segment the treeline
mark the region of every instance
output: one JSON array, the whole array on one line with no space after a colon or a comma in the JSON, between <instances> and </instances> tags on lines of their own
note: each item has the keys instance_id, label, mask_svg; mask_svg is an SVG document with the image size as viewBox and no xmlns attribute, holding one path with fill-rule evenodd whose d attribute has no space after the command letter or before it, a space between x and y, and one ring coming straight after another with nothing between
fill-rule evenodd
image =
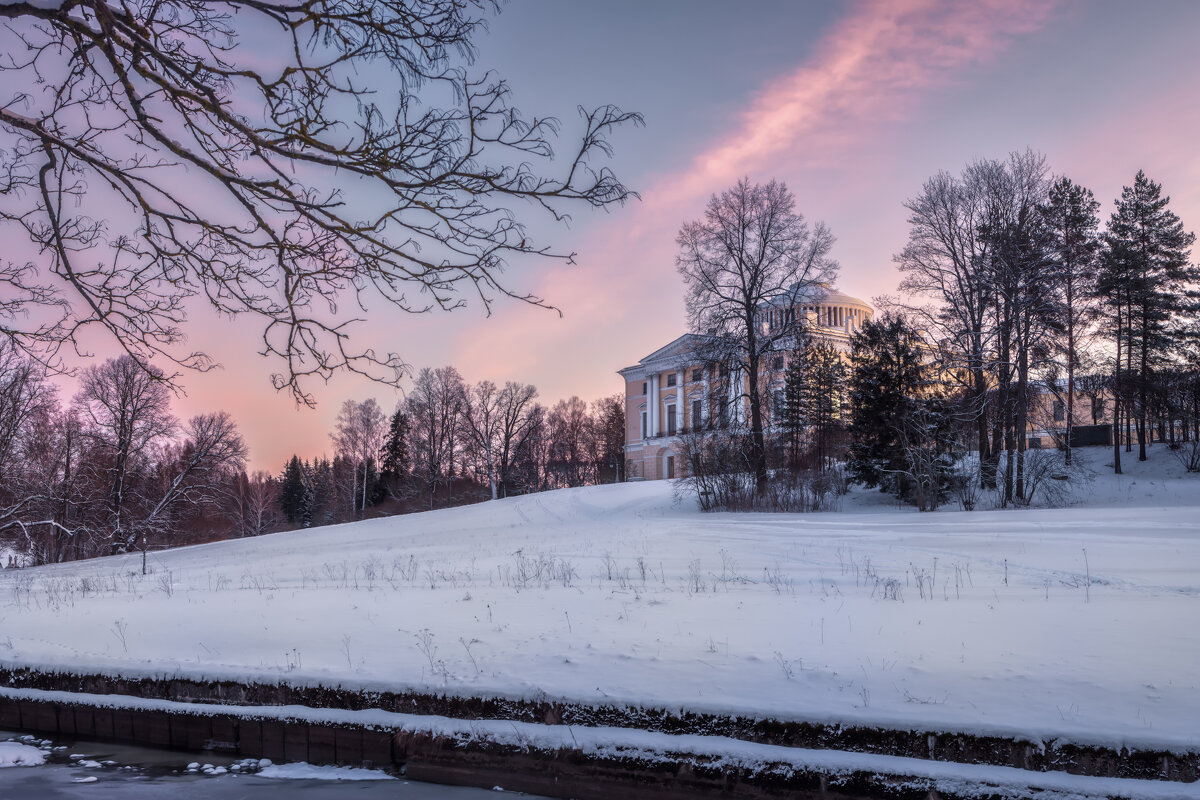
<instances>
[{"instance_id":1,"label":"treeline","mask_svg":"<svg viewBox=\"0 0 1200 800\"><path fill-rule=\"evenodd\" d=\"M750 445L737 441L748 433L731 429L694 438L685 445L702 503L712 507L812 509L829 506L848 479L880 487L926 511L953 495L968 509L989 492L999 505L1025 504L1069 477L1077 426L1108 424L1115 472L1122 472L1121 455L1136 448L1141 461L1156 440L1175 451L1189 471L1200 471L1200 267L1190 261L1194 235L1186 230L1159 185L1140 172L1122 191L1105 226L1092 192L1067 177L1052 176L1042 155L1027 150L1003 160L977 160L956 176L943 172L929 179L908 203L909 242L895 258L902 276L902 299L884 299L887 313L854 333L849 363L824 344L807 342L799 324L781 386L776 373L761 376L771 393L775 436L773 485L749 487Z\"/></svg>"},{"instance_id":2,"label":"treeline","mask_svg":"<svg viewBox=\"0 0 1200 800\"><path fill-rule=\"evenodd\" d=\"M489 498L621 479L625 416L619 396L586 403L575 396L548 407L538 403L534 386L510 382L501 387L485 380L469 387L454 368L422 369L405 401L388 417L374 400L345 401L330 437L334 456L303 461L295 455L278 474L246 471L247 449L234 421L225 411L203 414L182 422L170 412L171 394L163 374L124 355L81 370L77 395L65 403L45 367L0 342L0 565L48 563L229 538L478 501Z\"/></svg>"},{"instance_id":3,"label":"treeline","mask_svg":"<svg viewBox=\"0 0 1200 800\"><path fill-rule=\"evenodd\" d=\"M305 461L294 455L273 482L286 525L304 527L358 519L364 516L430 509L539 491L623 480L624 408L619 394L588 403L574 396L548 407L537 402L538 392L532 385L509 381L502 386L486 380L469 386L454 367L422 368L404 402L388 417L373 399L344 401L331 436L335 457Z\"/></svg>"},{"instance_id":4,"label":"treeline","mask_svg":"<svg viewBox=\"0 0 1200 800\"><path fill-rule=\"evenodd\" d=\"M20 355L0 339L0 552L8 551L6 561L47 563L147 548L169 541L180 544L209 539L215 530L251 533L252 484L244 474L246 448L233 420L224 412L205 413L182 422L170 412L170 394L162 373L125 355L81 370L78 393L65 404L43 365Z\"/></svg>"},{"instance_id":5,"label":"treeline","mask_svg":"<svg viewBox=\"0 0 1200 800\"><path fill-rule=\"evenodd\" d=\"M972 431L981 487L991 488L1001 481L1006 502L1024 500L1023 464L1027 431L1033 422L1064 430L1060 443L1069 465L1082 375L1093 383L1102 375L1112 408L1114 470L1121 472L1121 443L1129 453L1135 441L1142 461L1155 432L1168 444L1186 436L1193 410L1173 390L1197 363L1200 268L1189 261L1194 234L1187 232L1159 185L1138 171L1131 186L1124 187L1103 230L1093 192L1066 177L1051 177L1042 155L1027 150L1006 159L974 162L956 177L944 172L927 181L918 197L908 202L910 239L896 259L903 277L900 289L912 297L929 299L929 305L902 307L925 334L938 376L959 390ZM1062 420L1034 420L1036 395L1044 391L1055 398Z\"/></svg>"}]
</instances>

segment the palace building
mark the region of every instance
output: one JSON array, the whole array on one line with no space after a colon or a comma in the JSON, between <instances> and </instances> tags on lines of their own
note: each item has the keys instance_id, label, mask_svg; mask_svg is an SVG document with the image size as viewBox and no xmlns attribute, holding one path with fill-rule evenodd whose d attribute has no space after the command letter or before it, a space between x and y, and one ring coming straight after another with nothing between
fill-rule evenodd
<instances>
[{"instance_id":1,"label":"palace building","mask_svg":"<svg viewBox=\"0 0 1200 800\"><path fill-rule=\"evenodd\" d=\"M720 426L745 424L749 416L745 394L746 376L731 372L727 364L713 363L701 355L713 339L705 335L688 333L647 355L636 364L618 371L625 381L625 473L629 479L670 479L682 474L678 437L691 432ZM763 311L762 324L766 327L790 323L798 317L808 339L828 342L848 354L851 334L866 320L873 319L873 307L861 300L826 288L819 296L795 305ZM782 400L784 373L789 353L781 350L764 358L759 378L764 391L764 408L769 426L771 409L778 408Z\"/></svg>"}]
</instances>

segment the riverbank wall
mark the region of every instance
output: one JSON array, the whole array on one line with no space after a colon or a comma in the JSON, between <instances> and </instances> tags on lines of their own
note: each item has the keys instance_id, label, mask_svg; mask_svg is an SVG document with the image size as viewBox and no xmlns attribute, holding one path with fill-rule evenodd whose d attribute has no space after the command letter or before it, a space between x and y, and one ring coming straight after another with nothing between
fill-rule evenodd
<instances>
[{"instance_id":1,"label":"riverbank wall","mask_svg":"<svg viewBox=\"0 0 1200 800\"><path fill-rule=\"evenodd\" d=\"M1195 782L1200 775L1200 752L1118 748L1021 738L916 730L896 730L610 706L586 706L561 702L364 691L343 688L87 675L9 668L0 671L0 728L74 739L111 741L191 751L213 751L274 760L382 768L418 780L490 788L495 786L549 796L582 798L677 797L946 798L979 796L978 788L998 785L1025 786L1032 793L1075 778L1116 781L1113 796L1123 796L1120 781Z\"/></svg>"}]
</instances>

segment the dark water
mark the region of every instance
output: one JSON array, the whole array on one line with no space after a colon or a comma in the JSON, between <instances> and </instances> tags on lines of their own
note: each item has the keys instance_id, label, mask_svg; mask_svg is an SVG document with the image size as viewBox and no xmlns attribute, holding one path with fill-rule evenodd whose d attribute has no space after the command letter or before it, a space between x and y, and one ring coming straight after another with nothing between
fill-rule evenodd
<instances>
[{"instance_id":1,"label":"dark water","mask_svg":"<svg viewBox=\"0 0 1200 800\"><path fill-rule=\"evenodd\" d=\"M470 788L441 786L398 779L365 781L274 778L244 773L242 760L212 753L198 754L156 750L106 743L20 739L19 734L0 732L0 741L16 740L46 749L51 748L44 766L0 768L0 800L242 800L269 800L287 798L302 800L372 800L385 798L403 800L496 800L499 796L526 797L532 796ZM207 774L187 769L194 762L211 771ZM225 774L210 774L223 767Z\"/></svg>"}]
</instances>

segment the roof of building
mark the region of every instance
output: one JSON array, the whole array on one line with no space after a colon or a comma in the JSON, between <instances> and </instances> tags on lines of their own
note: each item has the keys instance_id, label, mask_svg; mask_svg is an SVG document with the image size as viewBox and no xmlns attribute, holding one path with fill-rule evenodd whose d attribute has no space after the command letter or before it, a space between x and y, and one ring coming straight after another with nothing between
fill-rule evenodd
<instances>
[{"instance_id":1,"label":"roof of building","mask_svg":"<svg viewBox=\"0 0 1200 800\"><path fill-rule=\"evenodd\" d=\"M858 306L873 310L872 306L862 299L850 296L835 290L829 290L820 301L821 304L828 305L851 306Z\"/></svg>"},{"instance_id":2,"label":"roof of building","mask_svg":"<svg viewBox=\"0 0 1200 800\"><path fill-rule=\"evenodd\" d=\"M793 290L787 293L782 293L771 301L765 304L776 308L796 304L811 304L833 306L856 306L873 311L873 307L868 303L858 298L847 295L822 283L809 285L797 290Z\"/></svg>"},{"instance_id":3,"label":"roof of building","mask_svg":"<svg viewBox=\"0 0 1200 800\"><path fill-rule=\"evenodd\" d=\"M670 358L694 352L703 344L708 344L714 341L714 336L694 333L686 333L641 359L635 364L617 371L623 375L642 369L656 362L667 362ZM811 293L812 300L804 301L797 298L798 302L811 302L825 306L856 306L873 312L873 307L865 301L829 288L823 284L806 287L805 293Z\"/></svg>"}]
</instances>

